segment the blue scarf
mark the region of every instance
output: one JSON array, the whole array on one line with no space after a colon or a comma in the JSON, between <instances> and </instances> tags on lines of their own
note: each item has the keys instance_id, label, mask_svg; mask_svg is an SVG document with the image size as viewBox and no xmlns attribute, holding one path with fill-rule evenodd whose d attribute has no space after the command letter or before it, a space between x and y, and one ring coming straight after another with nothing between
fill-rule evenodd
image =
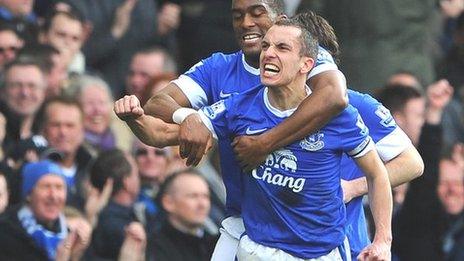
<instances>
[{"instance_id":1,"label":"blue scarf","mask_svg":"<svg viewBox=\"0 0 464 261\"><path fill-rule=\"evenodd\" d=\"M56 252L58 246L62 240L66 238L67 234L67 228L64 216L62 213L59 217L59 222L60 230L57 234L44 228L42 225L38 224L32 212L28 206L23 206L18 213L18 217L23 227L27 232L33 239L36 244L47 253L49 260L55 260Z\"/></svg>"}]
</instances>

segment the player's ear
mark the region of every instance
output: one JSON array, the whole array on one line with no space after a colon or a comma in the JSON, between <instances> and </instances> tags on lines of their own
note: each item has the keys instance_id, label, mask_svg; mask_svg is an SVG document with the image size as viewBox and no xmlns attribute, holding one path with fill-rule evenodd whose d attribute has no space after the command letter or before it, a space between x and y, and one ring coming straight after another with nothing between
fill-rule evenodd
<instances>
[{"instance_id":1,"label":"player's ear","mask_svg":"<svg viewBox=\"0 0 464 261\"><path fill-rule=\"evenodd\" d=\"M300 71L302 74L306 74L310 72L313 67L315 62L313 58L309 57L303 56L301 60L301 67Z\"/></svg>"},{"instance_id":2,"label":"player's ear","mask_svg":"<svg viewBox=\"0 0 464 261\"><path fill-rule=\"evenodd\" d=\"M278 14L276 21L280 21L283 20L288 19L288 16L284 14L280 14L279 16Z\"/></svg>"}]
</instances>

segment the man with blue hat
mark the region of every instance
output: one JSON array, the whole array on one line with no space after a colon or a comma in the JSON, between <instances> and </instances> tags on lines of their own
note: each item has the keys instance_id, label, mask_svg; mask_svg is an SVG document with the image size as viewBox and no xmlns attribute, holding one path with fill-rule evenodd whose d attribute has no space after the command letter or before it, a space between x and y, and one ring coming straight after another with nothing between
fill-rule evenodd
<instances>
[{"instance_id":1,"label":"man with blue hat","mask_svg":"<svg viewBox=\"0 0 464 261\"><path fill-rule=\"evenodd\" d=\"M22 171L22 192L23 204L6 212L0 219L0 259L19 260L55 260L60 254L56 251L66 251L73 255L73 249L80 249L88 244L88 233L84 233L86 229L79 229L69 232L63 212L66 201L66 178L59 166L50 160L43 160L38 162L26 164ZM64 246L59 248L61 242Z\"/></svg>"}]
</instances>

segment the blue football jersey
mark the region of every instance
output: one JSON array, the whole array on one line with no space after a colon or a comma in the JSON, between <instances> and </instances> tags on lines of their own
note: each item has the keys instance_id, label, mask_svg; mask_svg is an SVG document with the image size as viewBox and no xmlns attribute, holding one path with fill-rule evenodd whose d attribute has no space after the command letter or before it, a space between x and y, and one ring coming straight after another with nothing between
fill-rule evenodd
<instances>
[{"instance_id":1,"label":"blue football jersey","mask_svg":"<svg viewBox=\"0 0 464 261\"><path fill-rule=\"evenodd\" d=\"M246 63L244 54L241 51L230 54L216 53L209 57L199 62L173 82L182 90L190 102L193 108L198 109L204 106L210 105L218 101L226 98L234 94L241 93L252 87L257 86L260 82L259 69L253 67ZM231 145L231 140L221 139L218 143L220 158L221 171L226 189L227 193L226 198L226 205L227 215L239 215L241 198L240 185L241 181L236 173L240 173L240 168L233 152ZM310 73L310 77L329 70L337 70L337 67L329 53L321 47L318 48L318 58L315 66Z\"/></svg>"},{"instance_id":2,"label":"blue football jersey","mask_svg":"<svg viewBox=\"0 0 464 261\"><path fill-rule=\"evenodd\" d=\"M369 95L360 93L352 90L348 90L349 103L356 108L369 130L369 134L375 143L379 155L384 162L391 160L407 148L412 143L404 132L397 126L389 110ZM347 225L347 236L349 240L352 256L355 260L360 251L370 243L366 227L367 226L362 203L362 196L352 200L346 205ZM345 155L342 158L342 179L347 180L353 180L364 176L364 174L352 159Z\"/></svg>"},{"instance_id":3,"label":"blue football jersey","mask_svg":"<svg viewBox=\"0 0 464 261\"><path fill-rule=\"evenodd\" d=\"M353 157L361 156L368 152L373 146L366 127L354 107L349 106L319 131L306 137L302 140L289 145L269 155L264 163L250 173L234 173L242 176L242 214L247 234L253 241L266 246L280 249L294 256L307 259L323 256L342 244L345 237L345 207L340 183L341 173L341 158L345 153ZM207 126L219 140L236 136L262 132L277 125L295 110L280 111L271 105L267 96L269 90L260 85L245 92L201 109L200 115Z\"/></svg>"}]
</instances>

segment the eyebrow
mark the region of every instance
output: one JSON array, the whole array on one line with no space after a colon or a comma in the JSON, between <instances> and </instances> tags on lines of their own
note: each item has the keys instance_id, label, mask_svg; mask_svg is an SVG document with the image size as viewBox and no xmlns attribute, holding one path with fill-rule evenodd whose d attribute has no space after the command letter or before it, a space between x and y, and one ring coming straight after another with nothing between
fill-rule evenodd
<instances>
[{"instance_id":1,"label":"eyebrow","mask_svg":"<svg viewBox=\"0 0 464 261\"><path fill-rule=\"evenodd\" d=\"M258 8L266 8L264 4L264 3L260 4L257 4L249 6L246 10L247 11L252 10ZM241 12L243 9L236 8L232 8L232 12Z\"/></svg>"}]
</instances>

